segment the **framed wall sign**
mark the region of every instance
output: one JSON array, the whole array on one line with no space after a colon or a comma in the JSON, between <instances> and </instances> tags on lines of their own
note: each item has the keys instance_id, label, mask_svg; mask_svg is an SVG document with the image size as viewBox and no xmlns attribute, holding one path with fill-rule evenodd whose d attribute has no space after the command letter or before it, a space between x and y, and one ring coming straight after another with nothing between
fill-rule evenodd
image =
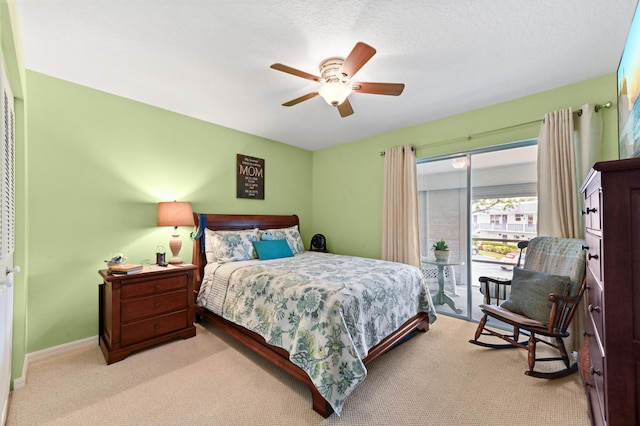
<instances>
[{"instance_id":1,"label":"framed wall sign","mask_svg":"<svg viewBox=\"0 0 640 426\"><path fill-rule=\"evenodd\" d=\"M237 154L237 198L258 199L264 200L265 161L263 159Z\"/></svg>"}]
</instances>

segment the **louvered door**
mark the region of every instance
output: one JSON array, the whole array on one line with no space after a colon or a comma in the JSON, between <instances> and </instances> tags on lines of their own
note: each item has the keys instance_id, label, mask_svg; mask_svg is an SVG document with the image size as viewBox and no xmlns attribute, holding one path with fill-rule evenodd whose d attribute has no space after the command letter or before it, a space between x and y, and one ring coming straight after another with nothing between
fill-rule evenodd
<instances>
[{"instance_id":1,"label":"louvered door","mask_svg":"<svg viewBox=\"0 0 640 426\"><path fill-rule=\"evenodd\" d=\"M13 303L13 283L14 267L13 263L15 211L14 192L14 171L15 149L14 108L13 97L3 67L1 84L2 92L2 147L0 155L0 404L2 404L2 416L0 420L2 424L6 422L11 373L12 337Z\"/></svg>"}]
</instances>

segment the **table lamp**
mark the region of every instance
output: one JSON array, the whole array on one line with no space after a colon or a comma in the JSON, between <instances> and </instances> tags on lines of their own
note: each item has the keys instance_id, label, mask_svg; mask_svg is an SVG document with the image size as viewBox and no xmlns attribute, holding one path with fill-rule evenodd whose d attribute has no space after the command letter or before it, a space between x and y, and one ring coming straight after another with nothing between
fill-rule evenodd
<instances>
[{"instance_id":1,"label":"table lamp","mask_svg":"<svg viewBox=\"0 0 640 426\"><path fill-rule=\"evenodd\" d=\"M192 207L190 202L180 202L175 201L171 202L158 202L157 226L173 226L174 230L169 245L173 257L167 260L169 264L179 264L184 261L178 256L182 246L182 242L177 231L177 226L194 226Z\"/></svg>"}]
</instances>

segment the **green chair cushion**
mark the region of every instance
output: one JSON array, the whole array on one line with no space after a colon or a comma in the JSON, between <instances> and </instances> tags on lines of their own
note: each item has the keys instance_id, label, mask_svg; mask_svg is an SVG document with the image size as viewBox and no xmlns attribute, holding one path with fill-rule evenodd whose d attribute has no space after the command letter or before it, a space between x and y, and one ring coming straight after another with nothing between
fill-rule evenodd
<instances>
[{"instance_id":1,"label":"green chair cushion","mask_svg":"<svg viewBox=\"0 0 640 426\"><path fill-rule=\"evenodd\" d=\"M547 297L552 293L562 295L566 295L569 287L570 279L568 276L562 276L520 268L514 268L511 286L511 293L508 299L503 302L500 306L512 312L517 313L538 321L544 324L548 323L550 312L552 307L552 303Z\"/></svg>"}]
</instances>

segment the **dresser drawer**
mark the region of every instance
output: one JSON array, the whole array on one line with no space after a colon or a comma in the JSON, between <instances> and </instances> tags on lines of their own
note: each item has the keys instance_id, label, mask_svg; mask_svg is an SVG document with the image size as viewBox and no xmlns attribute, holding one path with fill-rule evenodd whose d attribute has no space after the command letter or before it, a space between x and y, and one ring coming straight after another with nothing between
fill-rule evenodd
<instances>
[{"instance_id":1,"label":"dresser drawer","mask_svg":"<svg viewBox=\"0 0 640 426\"><path fill-rule=\"evenodd\" d=\"M605 336L603 334L603 299L602 301L603 294L602 290L597 282L589 277L588 278L587 305L588 315L593 325L595 334L597 334L598 338L602 340ZM590 274L589 269L586 274Z\"/></svg>"},{"instance_id":2,"label":"dresser drawer","mask_svg":"<svg viewBox=\"0 0 640 426\"><path fill-rule=\"evenodd\" d=\"M602 229L601 220L601 196L602 194L600 188L595 188L592 193L587 194L587 198L585 200L585 225L587 229L599 231Z\"/></svg>"},{"instance_id":3,"label":"dresser drawer","mask_svg":"<svg viewBox=\"0 0 640 426\"><path fill-rule=\"evenodd\" d=\"M187 301L185 296L185 292L181 291L165 293L156 296L152 296L134 299L123 300L121 303L121 322L125 323L130 321L147 317L184 309L187 307Z\"/></svg>"},{"instance_id":4,"label":"dresser drawer","mask_svg":"<svg viewBox=\"0 0 640 426\"><path fill-rule=\"evenodd\" d=\"M122 286L121 293L121 297L122 299L156 294L170 291L187 289L187 276L174 276L174 277L160 278L150 281L142 281L144 277L141 277L141 281L132 280L125 285Z\"/></svg>"},{"instance_id":5,"label":"dresser drawer","mask_svg":"<svg viewBox=\"0 0 640 426\"><path fill-rule=\"evenodd\" d=\"M596 174L592 179L584 190L584 223L587 230L592 230L600 232L602 228L602 219L601 215L602 199L601 181L600 176Z\"/></svg>"},{"instance_id":6,"label":"dresser drawer","mask_svg":"<svg viewBox=\"0 0 640 426\"><path fill-rule=\"evenodd\" d=\"M589 353L590 369L588 373L589 377L589 384L594 392L590 392L589 396L592 413L594 420L603 419L605 411L603 398L605 394L604 385L605 381L604 370L604 356L601 351L601 348L596 338L589 338Z\"/></svg>"},{"instance_id":7,"label":"dresser drawer","mask_svg":"<svg viewBox=\"0 0 640 426\"><path fill-rule=\"evenodd\" d=\"M586 238L587 251L586 253L587 267L592 273L595 278L601 283L603 279L602 274L602 242L600 237L587 233L586 232L585 240Z\"/></svg>"},{"instance_id":8,"label":"dresser drawer","mask_svg":"<svg viewBox=\"0 0 640 426\"><path fill-rule=\"evenodd\" d=\"M125 346L140 342L178 330L183 329L187 327L187 311L184 310L136 322L134 322L121 326L121 345Z\"/></svg>"}]
</instances>

